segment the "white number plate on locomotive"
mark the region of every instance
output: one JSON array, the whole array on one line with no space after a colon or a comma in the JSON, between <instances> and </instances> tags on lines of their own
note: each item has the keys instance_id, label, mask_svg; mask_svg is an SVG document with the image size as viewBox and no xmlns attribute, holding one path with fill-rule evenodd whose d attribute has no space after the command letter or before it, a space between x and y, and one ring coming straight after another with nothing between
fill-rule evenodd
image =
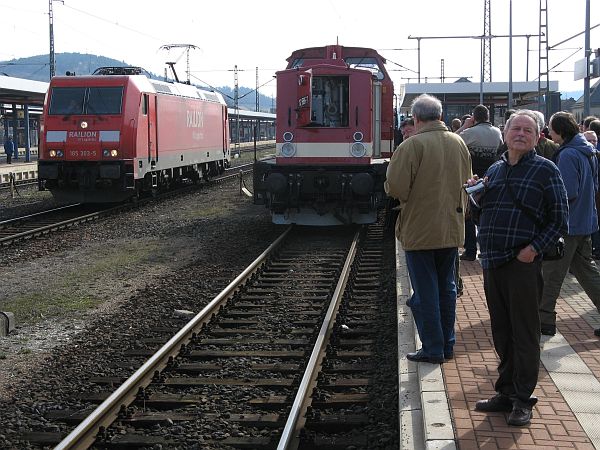
<instances>
[{"instance_id":1,"label":"white number plate on locomotive","mask_svg":"<svg viewBox=\"0 0 600 450\"><path fill-rule=\"evenodd\" d=\"M80 157L78 158L85 157L96 157L97 155L97 151L95 150L70 150L68 154L72 157Z\"/></svg>"}]
</instances>

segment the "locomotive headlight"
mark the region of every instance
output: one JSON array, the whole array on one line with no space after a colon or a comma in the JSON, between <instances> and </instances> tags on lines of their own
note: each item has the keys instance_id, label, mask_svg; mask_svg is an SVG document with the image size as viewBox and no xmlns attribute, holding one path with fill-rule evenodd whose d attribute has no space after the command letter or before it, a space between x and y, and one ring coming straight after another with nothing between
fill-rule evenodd
<instances>
[{"instance_id":1,"label":"locomotive headlight","mask_svg":"<svg viewBox=\"0 0 600 450\"><path fill-rule=\"evenodd\" d=\"M59 157L63 157L64 154L62 150L57 150L56 152L56 156Z\"/></svg>"},{"instance_id":2,"label":"locomotive headlight","mask_svg":"<svg viewBox=\"0 0 600 450\"><path fill-rule=\"evenodd\" d=\"M109 155L110 154L108 149L104 149L103 151L103 155L104 157L108 157Z\"/></svg>"},{"instance_id":3,"label":"locomotive headlight","mask_svg":"<svg viewBox=\"0 0 600 450\"><path fill-rule=\"evenodd\" d=\"M56 150L49 150L49 155L52 159L53 158L57 156L57 154Z\"/></svg>"},{"instance_id":4,"label":"locomotive headlight","mask_svg":"<svg viewBox=\"0 0 600 450\"><path fill-rule=\"evenodd\" d=\"M357 142L353 143L350 149L350 152L353 157L363 157L366 153L366 149L365 145L361 142Z\"/></svg>"},{"instance_id":5,"label":"locomotive headlight","mask_svg":"<svg viewBox=\"0 0 600 450\"><path fill-rule=\"evenodd\" d=\"M113 148L110 152L111 157L114 157L118 156L118 150L114 149Z\"/></svg>"},{"instance_id":6,"label":"locomotive headlight","mask_svg":"<svg viewBox=\"0 0 600 450\"><path fill-rule=\"evenodd\" d=\"M283 134L283 140L286 142L290 142L293 140L294 136L292 132L291 132L288 131Z\"/></svg>"},{"instance_id":7,"label":"locomotive headlight","mask_svg":"<svg viewBox=\"0 0 600 450\"><path fill-rule=\"evenodd\" d=\"M103 152L103 156L106 157L116 157L118 154L118 150L114 149L110 150L108 149L104 149Z\"/></svg>"},{"instance_id":8,"label":"locomotive headlight","mask_svg":"<svg viewBox=\"0 0 600 450\"><path fill-rule=\"evenodd\" d=\"M363 139L363 133L359 131L358 131L354 133L353 137L354 141L356 141L361 142Z\"/></svg>"},{"instance_id":9,"label":"locomotive headlight","mask_svg":"<svg viewBox=\"0 0 600 450\"><path fill-rule=\"evenodd\" d=\"M281 155L285 157L293 157L296 152L296 150L295 145L289 142L287 142L282 145L281 150Z\"/></svg>"},{"instance_id":10,"label":"locomotive headlight","mask_svg":"<svg viewBox=\"0 0 600 450\"><path fill-rule=\"evenodd\" d=\"M50 158L62 157L63 155L63 151L61 150L49 150L49 152L48 153Z\"/></svg>"}]
</instances>

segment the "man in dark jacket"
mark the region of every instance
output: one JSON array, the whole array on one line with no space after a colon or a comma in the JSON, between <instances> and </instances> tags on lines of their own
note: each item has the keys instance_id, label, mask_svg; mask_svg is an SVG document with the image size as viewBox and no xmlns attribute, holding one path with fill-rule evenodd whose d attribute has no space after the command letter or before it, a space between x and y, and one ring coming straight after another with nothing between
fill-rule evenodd
<instances>
[{"instance_id":1,"label":"man in dark jacket","mask_svg":"<svg viewBox=\"0 0 600 450\"><path fill-rule=\"evenodd\" d=\"M11 136L8 136L4 143L4 149L6 154L7 160L7 164L11 164L11 160L15 147Z\"/></svg>"},{"instance_id":2,"label":"man in dark jacket","mask_svg":"<svg viewBox=\"0 0 600 450\"><path fill-rule=\"evenodd\" d=\"M502 143L502 134L499 129L491 124L490 119L489 111L487 107L483 105L477 105L473 110L472 117L466 119L462 127L457 130L457 132L465 142L471 155L472 163L472 172L482 177L488 168L497 160L497 149ZM475 261L477 254L477 249L476 226L470 217L465 219L465 240L464 245L465 251L460 257L461 260Z\"/></svg>"},{"instance_id":3,"label":"man in dark jacket","mask_svg":"<svg viewBox=\"0 0 600 450\"><path fill-rule=\"evenodd\" d=\"M530 423L533 407L538 399L532 396L538 379L540 351L540 321L538 309L543 287L541 253L554 243L567 228L568 206L565 188L558 169L554 163L536 154L534 149L540 132L536 116L531 110L521 110L514 113L506 124L505 139L508 149L486 172L484 180L485 187L473 208L474 219L479 223L479 241L486 299L489 311L494 346L500 359L494 397L476 402L475 410L487 412L510 412L507 423L514 426L522 426ZM475 184L476 180L469 180L468 184Z\"/></svg>"},{"instance_id":4,"label":"man in dark jacket","mask_svg":"<svg viewBox=\"0 0 600 450\"><path fill-rule=\"evenodd\" d=\"M554 335L556 331L556 317L555 306L566 274L570 270L600 312L600 271L592 259L592 251L591 234L598 230L598 220L595 205L595 194L598 189L598 163L594 148L579 131L578 125L572 114L567 112L557 112L550 118L549 128L552 139L561 145L555 155L555 160L565 184L569 203L568 233L564 235L565 243L565 256L558 260L543 262L544 290L540 307L541 333L545 335ZM600 328L595 332L600 335Z\"/></svg>"}]
</instances>

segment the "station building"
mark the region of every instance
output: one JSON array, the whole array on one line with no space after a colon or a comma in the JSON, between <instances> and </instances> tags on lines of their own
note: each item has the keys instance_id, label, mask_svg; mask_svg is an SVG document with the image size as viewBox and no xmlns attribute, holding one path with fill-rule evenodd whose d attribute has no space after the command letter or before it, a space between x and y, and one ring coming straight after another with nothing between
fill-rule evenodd
<instances>
[{"instance_id":1,"label":"station building","mask_svg":"<svg viewBox=\"0 0 600 450\"><path fill-rule=\"evenodd\" d=\"M454 83L409 83L404 86L404 93L399 113L405 116L410 115L410 108L413 100L418 96L425 93L439 98L443 106L443 120L449 125L452 119L471 113L474 107L479 104L483 104L488 107L493 124L497 126L504 126L504 114L508 106L509 82L493 82L475 83L461 77ZM512 82L513 100L513 109L526 108L543 112L548 119L551 114L561 110L561 101L557 81L549 81L549 104L546 105L544 96L540 99L538 92L539 86L537 81L529 81L525 82Z\"/></svg>"}]
</instances>

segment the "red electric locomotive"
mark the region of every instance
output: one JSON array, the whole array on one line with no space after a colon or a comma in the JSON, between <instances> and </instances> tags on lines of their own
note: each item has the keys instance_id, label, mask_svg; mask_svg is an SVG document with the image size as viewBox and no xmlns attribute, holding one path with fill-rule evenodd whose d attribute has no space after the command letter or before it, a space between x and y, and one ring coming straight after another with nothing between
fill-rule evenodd
<instances>
[{"instance_id":1,"label":"red electric locomotive","mask_svg":"<svg viewBox=\"0 0 600 450\"><path fill-rule=\"evenodd\" d=\"M133 67L108 67L99 69L90 76L55 77L51 80L44 107L41 131L38 170L39 190L49 189L58 200L77 202L116 202L138 196L144 192L152 192L184 178L195 180L222 173L229 164L229 132L227 106L220 94L185 84L165 82L151 79L142 74L142 69Z\"/></svg>"},{"instance_id":2,"label":"red electric locomotive","mask_svg":"<svg viewBox=\"0 0 600 450\"><path fill-rule=\"evenodd\" d=\"M289 58L286 70L277 72L276 158L258 161L254 170L254 204L265 204L271 211L273 222L278 224L331 225L374 222L386 197L383 186L388 162L393 149L393 84L385 68L385 59L374 49L333 45L295 50Z\"/></svg>"}]
</instances>

